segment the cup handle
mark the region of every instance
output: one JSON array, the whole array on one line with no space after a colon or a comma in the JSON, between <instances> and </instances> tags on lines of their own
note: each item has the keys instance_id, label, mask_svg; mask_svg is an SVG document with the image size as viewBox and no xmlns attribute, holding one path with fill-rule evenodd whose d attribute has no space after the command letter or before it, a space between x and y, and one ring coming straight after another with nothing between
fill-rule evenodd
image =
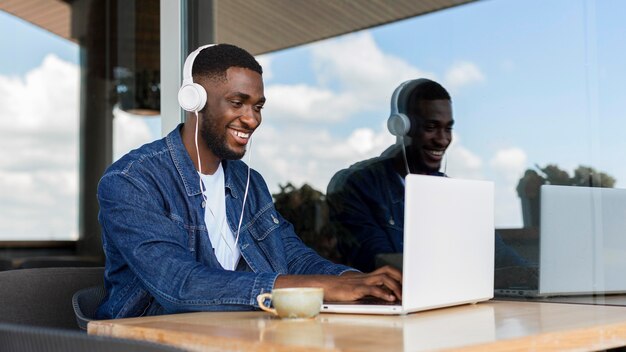
<instances>
[{"instance_id":1,"label":"cup handle","mask_svg":"<svg viewBox=\"0 0 626 352\"><path fill-rule=\"evenodd\" d=\"M265 311L277 315L277 313L276 309L272 308L269 307L265 305L265 300L267 299L271 299L272 295L271 293L264 293L257 296L257 302L260 308Z\"/></svg>"}]
</instances>

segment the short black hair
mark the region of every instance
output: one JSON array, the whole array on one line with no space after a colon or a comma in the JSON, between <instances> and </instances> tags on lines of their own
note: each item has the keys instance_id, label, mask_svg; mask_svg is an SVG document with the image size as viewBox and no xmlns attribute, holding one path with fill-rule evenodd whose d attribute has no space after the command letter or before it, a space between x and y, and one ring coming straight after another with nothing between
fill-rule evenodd
<instances>
[{"instance_id":1,"label":"short black hair","mask_svg":"<svg viewBox=\"0 0 626 352\"><path fill-rule=\"evenodd\" d=\"M419 109L419 102L424 100L428 101L439 100L452 100L447 90L443 86L436 82L428 79L422 78L419 84L415 86L408 96L407 105L407 114L417 116L421 116Z\"/></svg>"},{"instance_id":2,"label":"short black hair","mask_svg":"<svg viewBox=\"0 0 626 352\"><path fill-rule=\"evenodd\" d=\"M229 44L219 44L202 49L195 59L192 69L192 75L195 81L201 78L208 78L214 80L226 80L226 71L231 67L239 67L249 69L262 75L263 71L261 66L251 54L245 50L236 46Z\"/></svg>"}]
</instances>

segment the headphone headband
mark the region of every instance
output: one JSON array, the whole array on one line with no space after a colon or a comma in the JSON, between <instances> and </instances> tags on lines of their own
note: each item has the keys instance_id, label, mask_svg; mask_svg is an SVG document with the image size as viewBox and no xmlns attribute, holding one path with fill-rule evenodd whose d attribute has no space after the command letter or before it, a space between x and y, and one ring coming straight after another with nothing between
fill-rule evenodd
<instances>
[{"instance_id":1,"label":"headphone headband","mask_svg":"<svg viewBox=\"0 0 626 352\"><path fill-rule=\"evenodd\" d=\"M204 45L198 48L188 55L184 64L183 71L183 78L182 85L186 84L193 83L193 79L192 74L193 64L197 56L203 49L217 45L218 44L207 44L209 45Z\"/></svg>"},{"instance_id":2,"label":"headphone headband","mask_svg":"<svg viewBox=\"0 0 626 352\"><path fill-rule=\"evenodd\" d=\"M406 114L406 110L408 103L408 97L415 87L421 84L428 82L428 80L423 78L419 78L421 79L408 80L400 84L394 91L391 100L391 114L400 113Z\"/></svg>"}]
</instances>

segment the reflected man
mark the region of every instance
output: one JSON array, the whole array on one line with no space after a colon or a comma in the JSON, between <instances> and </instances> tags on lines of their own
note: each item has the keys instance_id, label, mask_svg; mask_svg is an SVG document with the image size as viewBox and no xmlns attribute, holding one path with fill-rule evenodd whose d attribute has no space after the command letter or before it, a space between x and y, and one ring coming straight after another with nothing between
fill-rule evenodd
<instances>
[{"instance_id":1,"label":"reflected man","mask_svg":"<svg viewBox=\"0 0 626 352\"><path fill-rule=\"evenodd\" d=\"M446 177L445 172L440 172L445 153L452 141L452 131L454 123L451 98L446 89L437 82L422 78L404 82L394 91L391 101L391 112L388 124L390 132L397 136L398 142L390 147L378 157L359 162L336 173L329 183L327 191L331 222L338 226L343 234L339 241L339 249L346 262L358 269L368 271L373 270L376 265L376 255L384 253L403 253L404 201L404 178L409 173ZM525 261L503 243L500 237L496 234L496 267L518 265L525 265Z\"/></svg>"}]
</instances>

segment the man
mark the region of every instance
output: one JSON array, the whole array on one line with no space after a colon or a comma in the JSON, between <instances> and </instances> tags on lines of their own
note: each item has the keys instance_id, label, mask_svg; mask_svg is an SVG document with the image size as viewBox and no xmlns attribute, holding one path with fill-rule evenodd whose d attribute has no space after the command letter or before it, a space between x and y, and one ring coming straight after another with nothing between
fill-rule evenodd
<instances>
[{"instance_id":1,"label":"man","mask_svg":"<svg viewBox=\"0 0 626 352\"><path fill-rule=\"evenodd\" d=\"M324 288L326 300L351 301L370 295L391 301L401 298L401 274L392 268L386 267L366 275L348 267L331 263L304 245L295 234L291 225L276 212L264 179L255 171L250 169L241 161L252 136L261 121L261 110L265 102L261 66L247 51L231 45L221 44L199 48L191 54L185 65L185 79L178 97L182 107L189 111L187 120L164 138L132 151L113 164L105 173L99 184L98 195L104 250L106 255L105 282L107 294L97 313L98 318L118 318L195 311L228 310L248 310L258 308L256 297L275 288L312 286ZM205 97L195 108L187 105L197 98Z\"/></svg>"},{"instance_id":2,"label":"man","mask_svg":"<svg viewBox=\"0 0 626 352\"><path fill-rule=\"evenodd\" d=\"M377 255L384 253L403 253L404 203L404 178L409 173L437 176L447 176L440 171L444 155L452 141L452 130L454 123L450 94L439 83L422 78L405 82L396 89L392 98L392 113L388 124L392 133L398 136L398 143L385 151L381 156L357 163L335 174L329 183L327 191L331 222L342 230L343 235L339 240L339 249L348 264L360 270L370 271L375 269ZM496 235L496 266L523 264L523 260L501 241L500 236ZM398 120L400 114L404 120Z\"/></svg>"}]
</instances>

